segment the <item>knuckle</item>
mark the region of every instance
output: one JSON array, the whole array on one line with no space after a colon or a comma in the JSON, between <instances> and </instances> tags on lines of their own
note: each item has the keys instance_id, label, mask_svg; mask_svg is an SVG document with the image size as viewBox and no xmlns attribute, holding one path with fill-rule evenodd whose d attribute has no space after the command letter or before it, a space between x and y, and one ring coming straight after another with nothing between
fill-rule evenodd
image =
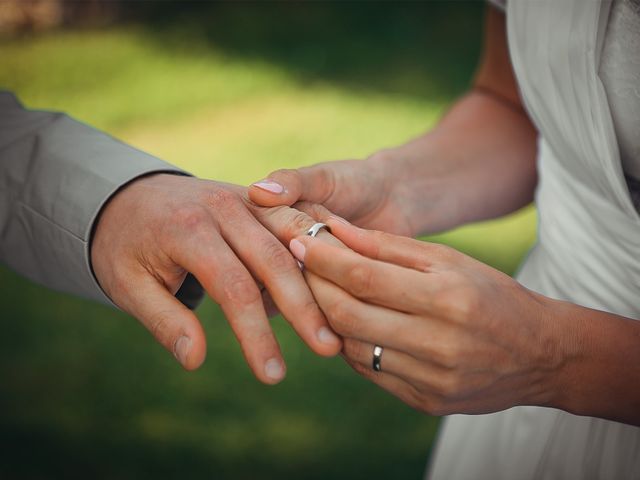
<instances>
[{"instance_id":1,"label":"knuckle","mask_svg":"<svg viewBox=\"0 0 640 480\"><path fill-rule=\"evenodd\" d=\"M357 330L357 318L352 314L349 301L345 299L346 300L339 300L334 302L326 309L325 314L332 328L339 334L347 336L353 336Z\"/></svg>"},{"instance_id":2,"label":"knuckle","mask_svg":"<svg viewBox=\"0 0 640 480\"><path fill-rule=\"evenodd\" d=\"M412 386L416 394L422 396L430 392L432 388L431 384L433 380L428 372L423 369L418 368L413 371L410 374L407 378L408 383Z\"/></svg>"},{"instance_id":3,"label":"knuckle","mask_svg":"<svg viewBox=\"0 0 640 480\"><path fill-rule=\"evenodd\" d=\"M364 357L363 354L363 350L364 350L362 342L357 341L353 339L348 338L343 340L343 351L346 356L355 361L362 361Z\"/></svg>"},{"instance_id":4,"label":"knuckle","mask_svg":"<svg viewBox=\"0 0 640 480\"><path fill-rule=\"evenodd\" d=\"M454 399L460 395L462 387L462 383L458 375L453 373L445 374L440 376L438 383L435 387L436 392L444 399Z\"/></svg>"},{"instance_id":5,"label":"knuckle","mask_svg":"<svg viewBox=\"0 0 640 480\"><path fill-rule=\"evenodd\" d=\"M157 339L157 341L164 345L168 345L170 338L169 326L170 318L168 314L164 312L160 312L155 314L153 319L149 322L149 330L153 336Z\"/></svg>"},{"instance_id":6,"label":"knuckle","mask_svg":"<svg viewBox=\"0 0 640 480\"><path fill-rule=\"evenodd\" d=\"M192 233L200 231L204 225L209 221L209 216L206 210L200 206L194 203L195 204L186 204L175 208L170 217L170 225L173 227L178 226L183 232Z\"/></svg>"},{"instance_id":7,"label":"knuckle","mask_svg":"<svg viewBox=\"0 0 640 480\"><path fill-rule=\"evenodd\" d=\"M459 365L460 360L459 347L454 343L450 343L448 344L443 344L439 350L434 356L434 360L447 370L455 370Z\"/></svg>"},{"instance_id":8,"label":"knuckle","mask_svg":"<svg viewBox=\"0 0 640 480\"><path fill-rule=\"evenodd\" d=\"M274 356L278 353L276 348L274 348L274 343L273 332L268 328L264 329L254 330L250 332L250 335L246 335L239 334L239 338L241 338L241 344L244 351L257 347L261 349L265 348L273 350L270 356Z\"/></svg>"},{"instance_id":9,"label":"knuckle","mask_svg":"<svg viewBox=\"0 0 640 480\"><path fill-rule=\"evenodd\" d=\"M313 316L318 316L323 317L323 315L318 304L312 295L311 298L303 302L300 308L299 306L300 315L305 318L310 318Z\"/></svg>"},{"instance_id":10,"label":"knuckle","mask_svg":"<svg viewBox=\"0 0 640 480\"><path fill-rule=\"evenodd\" d=\"M336 179L334 170L330 168L321 168L317 170L316 175L317 175L316 180L322 187L323 194L322 194L321 198L315 199L317 201L322 204L330 202L334 193L336 189Z\"/></svg>"},{"instance_id":11,"label":"knuckle","mask_svg":"<svg viewBox=\"0 0 640 480\"><path fill-rule=\"evenodd\" d=\"M350 291L356 296L361 297L367 297L372 293L373 279L372 271L367 265L361 264L355 264L348 269L346 277L347 283L350 287Z\"/></svg>"},{"instance_id":12,"label":"knuckle","mask_svg":"<svg viewBox=\"0 0 640 480\"><path fill-rule=\"evenodd\" d=\"M458 367L460 360L460 350L455 341L451 342L447 342L443 341L437 350L431 354L431 358L442 367L448 370L454 370Z\"/></svg>"},{"instance_id":13,"label":"knuckle","mask_svg":"<svg viewBox=\"0 0 640 480\"><path fill-rule=\"evenodd\" d=\"M233 323L232 321L231 326L239 342L241 350L247 358L255 358L255 354L259 352L259 356L266 358L278 357L280 355L278 347L272 332L270 328L248 328L241 323ZM255 365L252 360L248 360L251 365Z\"/></svg>"},{"instance_id":14,"label":"knuckle","mask_svg":"<svg viewBox=\"0 0 640 480\"><path fill-rule=\"evenodd\" d=\"M275 273L280 272L289 272L297 268L294 260L291 254L285 249L283 245L275 241L267 241L264 245L263 257L271 272Z\"/></svg>"},{"instance_id":15,"label":"knuckle","mask_svg":"<svg viewBox=\"0 0 640 480\"><path fill-rule=\"evenodd\" d=\"M359 234L362 235L369 235L371 242L370 251L368 255L374 258L380 258L381 254L381 246L390 244L396 240L389 234L385 232L377 230L373 230L371 231L364 231Z\"/></svg>"},{"instance_id":16,"label":"knuckle","mask_svg":"<svg viewBox=\"0 0 640 480\"><path fill-rule=\"evenodd\" d=\"M313 219L317 221L323 221L327 219L331 214L331 213L327 208L320 204L307 201L298 201L292 207L303 212Z\"/></svg>"},{"instance_id":17,"label":"knuckle","mask_svg":"<svg viewBox=\"0 0 640 480\"><path fill-rule=\"evenodd\" d=\"M287 309L287 314L282 314L288 322L293 325L301 325L308 321L315 321L320 319L324 323L325 321L324 314L316 301L312 295L309 295L309 297L295 303L290 304L291 310Z\"/></svg>"},{"instance_id":18,"label":"knuckle","mask_svg":"<svg viewBox=\"0 0 640 480\"><path fill-rule=\"evenodd\" d=\"M478 291L474 288L466 287L460 291L457 301L451 303L454 309L453 313L454 317L462 321L467 320L476 315L480 308L481 299Z\"/></svg>"},{"instance_id":19,"label":"knuckle","mask_svg":"<svg viewBox=\"0 0 640 480\"><path fill-rule=\"evenodd\" d=\"M249 276L241 275L231 275L224 281L223 290L223 297L229 301L239 305L250 304L263 301L260 292L255 283Z\"/></svg>"},{"instance_id":20,"label":"knuckle","mask_svg":"<svg viewBox=\"0 0 640 480\"><path fill-rule=\"evenodd\" d=\"M291 217L289 220L290 232L292 236L297 236L303 234L310 228L314 221L306 214L302 212L296 210L290 209Z\"/></svg>"},{"instance_id":21,"label":"knuckle","mask_svg":"<svg viewBox=\"0 0 640 480\"><path fill-rule=\"evenodd\" d=\"M481 307L481 296L476 288L469 286L461 286L457 285L449 288L434 297L435 309L445 317L456 322L463 323L467 322L477 315Z\"/></svg>"},{"instance_id":22,"label":"knuckle","mask_svg":"<svg viewBox=\"0 0 640 480\"><path fill-rule=\"evenodd\" d=\"M204 203L222 214L231 214L236 211L242 206L242 200L237 194L224 188L216 187L205 191L203 201Z\"/></svg>"}]
</instances>

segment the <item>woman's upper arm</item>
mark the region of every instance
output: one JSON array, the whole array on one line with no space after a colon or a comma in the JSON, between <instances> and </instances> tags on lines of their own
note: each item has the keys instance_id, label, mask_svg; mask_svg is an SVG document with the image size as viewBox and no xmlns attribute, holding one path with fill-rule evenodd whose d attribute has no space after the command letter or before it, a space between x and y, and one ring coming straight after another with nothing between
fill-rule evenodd
<instances>
[{"instance_id":1,"label":"woman's upper arm","mask_svg":"<svg viewBox=\"0 0 640 480\"><path fill-rule=\"evenodd\" d=\"M478 69L474 78L473 87L482 90L503 100L520 110L524 110L515 76L510 59L507 40L506 23L506 16L504 12L492 5L488 5L485 17L483 48Z\"/></svg>"}]
</instances>

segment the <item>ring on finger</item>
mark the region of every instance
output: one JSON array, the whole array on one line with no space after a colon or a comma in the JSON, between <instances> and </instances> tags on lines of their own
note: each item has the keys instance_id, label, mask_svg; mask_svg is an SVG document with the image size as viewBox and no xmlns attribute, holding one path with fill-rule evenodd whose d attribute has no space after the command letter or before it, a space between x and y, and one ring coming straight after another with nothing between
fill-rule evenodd
<instances>
[{"instance_id":1,"label":"ring on finger","mask_svg":"<svg viewBox=\"0 0 640 480\"><path fill-rule=\"evenodd\" d=\"M379 372L381 371L381 362L382 354L384 350L382 346L376 345L375 345L373 350L373 354L372 367L374 371Z\"/></svg>"},{"instance_id":2,"label":"ring on finger","mask_svg":"<svg viewBox=\"0 0 640 480\"><path fill-rule=\"evenodd\" d=\"M313 237L316 237L319 232L323 229L330 233L331 231L330 227L328 225L318 222L320 223L316 223L310 227L306 233L306 235Z\"/></svg>"},{"instance_id":3,"label":"ring on finger","mask_svg":"<svg viewBox=\"0 0 640 480\"><path fill-rule=\"evenodd\" d=\"M331 234L331 230L329 226L323 223L319 222L314 224L307 230L306 235L307 235L311 237L316 237L320 231L324 229L325 230ZM304 265L302 262L298 261L298 265L301 270L304 269Z\"/></svg>"}]
</instances>

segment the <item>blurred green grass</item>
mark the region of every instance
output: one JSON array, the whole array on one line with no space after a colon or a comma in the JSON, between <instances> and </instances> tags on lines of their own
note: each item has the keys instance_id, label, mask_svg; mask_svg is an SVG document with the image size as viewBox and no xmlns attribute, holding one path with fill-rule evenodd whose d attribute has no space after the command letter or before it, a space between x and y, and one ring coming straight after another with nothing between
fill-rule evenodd
<instances>
[{"instance_id":1,"label":"blurred green grass","mask_svg":"<svg viewBox=\"0 0 640 480\"><path fill-rule=\"evenodd\" d=\"M62 110L204 177L247 184L280 167L295 167L329 159L360 158L379 148L397 144L428 129L467 82L478 50L480 7L458 1L454 4L385 4L360 13L353 5L341 7L336 4L270 8L255 4L228 5L182 14L179 20L168 17L102 29L62 31L34 37L0 40L0 86L15 91L29 107ZM289 367L287 380L276 388L259 385L249 373L231 332L217 306L207 300L198 312L208 334L209 352L205 366L198 372L185 374L133 319L119 312L32 285L5 268L0 268L3 334L0 338L0 478L219 478L248 479L293 478L420 478L437 428L437 419L420 415L353 374L339 359L317 359L296 337L281 318L273 321ZM512 274L535 236L535 212L530 208L504 219L469 226L429 238L447 243Z\"/></svg>"}]
</instances>

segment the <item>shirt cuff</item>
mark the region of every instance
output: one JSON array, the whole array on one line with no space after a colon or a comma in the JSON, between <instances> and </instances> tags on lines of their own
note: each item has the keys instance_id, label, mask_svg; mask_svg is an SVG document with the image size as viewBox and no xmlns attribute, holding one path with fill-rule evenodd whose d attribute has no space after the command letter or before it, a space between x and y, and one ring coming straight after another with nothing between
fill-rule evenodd
<instances>
[{"instance_id":1,"label":"shirt cuff","mask_svg":"<svg viewBox=\"0 0 640 480\"><path fill-rule=\"evenodd\" d=\"M60 113L26 110L12 94L0 94L0 228L0 258L11 268L30 279L51 288L113 305L100 286L93 273L90 258L90 242L95 223L103 207L118 190L139 177L155 173L189 174L181 169L125 144L110 136ZM202 297L202 289L190 279L178 295L179 299L190 297L183 302L193 308Z\"/></svg>"}]
</instances>

